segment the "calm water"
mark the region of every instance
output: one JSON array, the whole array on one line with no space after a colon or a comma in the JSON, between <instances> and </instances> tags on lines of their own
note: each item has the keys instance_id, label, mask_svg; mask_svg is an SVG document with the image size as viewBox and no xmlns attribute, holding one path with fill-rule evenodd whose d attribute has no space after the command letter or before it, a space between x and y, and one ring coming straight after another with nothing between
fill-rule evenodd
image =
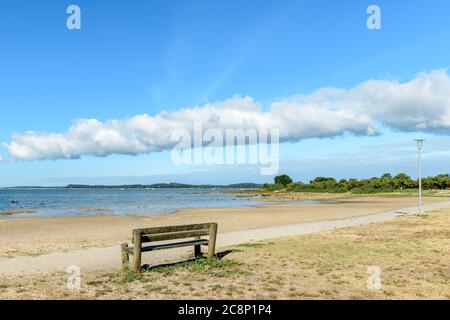
<instances>
[{"instance_id":1,"label":"calm water","mask_svg":"<svg viewBox=\"0 0 450 320\"><path fill-rule=\"evenodd\" d=\"M0 212L19 210L35 210L30 214L18 214L4 217L37 217L87 215L110 214L127 215L131 214L150 215L171 212L181 209L194 208L246 207L256 206L263 203L259 196L253 196L224 193L220 192L231 189L63 189L56 188L52 189L0 189ZM322 203L319 201L300 201L299 203Z\"/></svg>"},{"instance_id":2,"label":"calm water","mask_svg":"<svg viewBox=\"0 0 450 320\"><path fill-rule=\"evenodd\" d=\"M18 214L7 217L42 216L63 216L109 214L147 214L151 215L175 211L179 209L190 208L225 207L247 207L261 204L259 197L251 197L252 201L241 196L232 194L220 193L221 189L59 189L54 189L0 189L0 212L18 210L34 210L33 214Z\"/></svg>"}]
</instances>

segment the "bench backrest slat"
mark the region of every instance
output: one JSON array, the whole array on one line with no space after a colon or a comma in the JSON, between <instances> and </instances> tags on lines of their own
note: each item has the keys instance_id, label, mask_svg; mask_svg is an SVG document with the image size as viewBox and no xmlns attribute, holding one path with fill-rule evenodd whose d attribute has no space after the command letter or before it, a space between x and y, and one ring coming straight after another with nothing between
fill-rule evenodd
<instances>
[{"instance_id":1,"label":"bench backrest slat","mask_svg":"<svg viewBox=\"0 0 450 320\"><path fill-rule=\"evenodd\" d=\"M202 224L178 225L176 226L156 227L140 229L135 229L135 231L139 231L143 234L152 234L165 233L182 231L195 230L204 229L208 229L211 227L211 223L204 223Z\"/></svg>"},{"instance_id":2,"label":"bench backrest slat","mask_svg":"<svg viewBox=\"0 0 450 320\"><path fill-rule=\"evenodd\" d=\"M210 235L212 227L216 223L204 223L202 224L197 224L183 225L163 227L157 227L141 229L137 229L133 230L133 242L135 234L141 234L141 243L169 240L206 236Z\"/></svg>"},{"instance_id":3,"label":"bench backrest slat","mask_svg":"<svg viewBox=\"0 0 450 320\"><path fill-rule=\"evenodd\" d=\"M210 229L201 229L203 230L185 231L175 232L156 234L142 234L141 238L143 243L146 242L153 242L158 241L171 240L196 237L205 236L206 236L210 234Z\"/></svg>"}]
</instances>

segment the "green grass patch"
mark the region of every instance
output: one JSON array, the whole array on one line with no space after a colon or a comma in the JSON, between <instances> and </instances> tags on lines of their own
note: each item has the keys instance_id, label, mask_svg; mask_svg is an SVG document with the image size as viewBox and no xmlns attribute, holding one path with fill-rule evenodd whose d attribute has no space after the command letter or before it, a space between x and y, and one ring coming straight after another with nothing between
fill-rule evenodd
<instances>
[{"instance_id":1,"label":"green grass patch","mask_svg":"<svg viewBox=\"0 0 450 320\"><path fill-rule=\"evenodd\" d=\"M243 264L234 260L228 259L220 259L214 258L210 259L202 258L198 258L196 259L172 265L167 266L155 267L152 271L161 273L167 275L171 275L177 272L183 271L200 275L205 275L217 277L227 277L237 275L245 275L250 273L246 269Z\"/></svg>"},{"instance_id":2,"label":"green grass patch","mask_svg":"<svg viewBox=\"0 0 450 320\"><path fill-rule=\"evenodd\" d=\"M235 248L257 248L261 247L265 245L265 243L262 243L258 242L256 243L245 243L236 245Z\"/></svg>"},{"instance_id":3,"label":"green grass patch","mask_svg":"<svg viewBox=\"0 0 450 320\"><path fill-rule=\"evenodd\" d=\"M128 267L120 273L122 282L126 283L141 279L142 278L142 274L137 274L129 268Z\"/></svg>"}]
</instances>

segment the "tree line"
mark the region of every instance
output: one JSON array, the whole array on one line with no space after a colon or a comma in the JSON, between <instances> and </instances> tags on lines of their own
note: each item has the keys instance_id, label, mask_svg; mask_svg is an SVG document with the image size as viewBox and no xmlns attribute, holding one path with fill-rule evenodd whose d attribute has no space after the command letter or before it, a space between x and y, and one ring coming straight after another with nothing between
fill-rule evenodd
<instances>
[{"instance_id":1,"label":"tree line","mask_svg":"<svg viewBox=\"0 0 450 320\"><path fill-rule=\"evenodd\" d=\"M298 182L294 182L289 176L285 174L275 177L273 184L264 184L262 188L268 191L284 190L294 192L311 192L342 193L349 192L357 194L382 193L398 191L418 188L418 180L414 180L405 173L400 173L394 176L388 173L384 173L381 177L375 177L368 179L345 179L337 180L331 177L318 177L308 183ZM439 174L441 175L427 177L422 179L422 185L424 190L443 190L450 189L450 174Z\"/></svg>"},{"instance_id":2,"label":"tree line","mask_svg":"<svg viewBox=\"0 0 450 320\"><path fill-rule=\"evenodd\" d=\"M261 184L251 183L239 183L224 185L201 184L197 185L192 184L172 183L158 183L154 184L138 184L116 185L96 185L74 184L70 184L63 188L72 189L150 189L170 189L193 188L202 188L206 189L215 188L222 188L239 189L237 188L247 189L251 188L253 189L261 187Z\"/></svg>"}]
</instances>

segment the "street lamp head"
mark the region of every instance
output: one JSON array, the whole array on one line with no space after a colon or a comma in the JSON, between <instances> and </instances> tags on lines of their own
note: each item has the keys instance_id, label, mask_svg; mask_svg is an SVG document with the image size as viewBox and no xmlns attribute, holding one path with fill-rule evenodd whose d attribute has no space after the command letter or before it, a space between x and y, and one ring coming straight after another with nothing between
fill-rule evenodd
<instances>
[{"instance_id":1,"label":"street lamp head","mask_svg":"<svg viewBox=\"0 0 450 320\"><path fill-rule=\"evenodd\" d=\"M421 138L417 138L413 140L416 141L417 145L419 149L420 150L421 150L423 146L423 142L427 139Z\"/></svg>"}]
</instances>

